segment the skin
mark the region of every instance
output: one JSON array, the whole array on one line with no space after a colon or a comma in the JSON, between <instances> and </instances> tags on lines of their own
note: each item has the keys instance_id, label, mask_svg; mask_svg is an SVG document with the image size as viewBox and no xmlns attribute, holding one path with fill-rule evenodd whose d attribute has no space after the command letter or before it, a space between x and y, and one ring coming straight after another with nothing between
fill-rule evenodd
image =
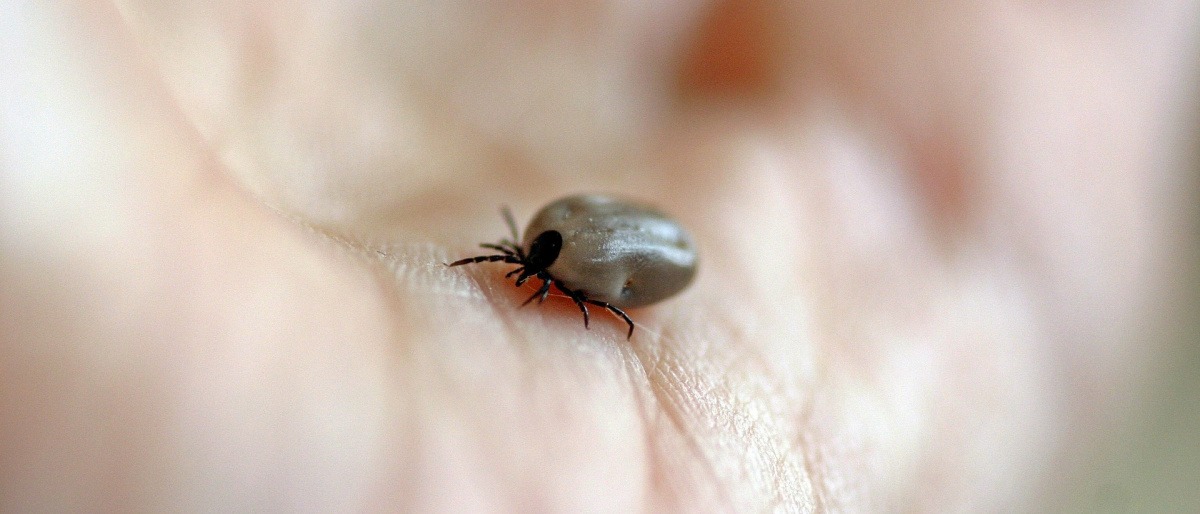
<instances>
[{"instance_id":1,"label":"skin","mask_svg":"<svg viewBox=\"0 0 1200 514\"><path fill-rule=\"evenodd\" d=\"M0 511L520 510L525 511L1053 511L1076 462L1124 420L1157 356L1154 313L1168 311L1182 236L1185 118L1194 112L1195 3L1013 2L812 2L489 4L467 12L446 3L131 2L9 2L0 12L0 326ZM571 301L555 296L538 310L517 307L535 286L516 291L492 266L448 269L440 264L496 235L495 205L529 213L551 197L597 189L651 198L693 231L705 261L692 287L672 301L632 313L644 328L627 343L621 321L606 319L583 331Z\"/></svg>"}]
</instances>

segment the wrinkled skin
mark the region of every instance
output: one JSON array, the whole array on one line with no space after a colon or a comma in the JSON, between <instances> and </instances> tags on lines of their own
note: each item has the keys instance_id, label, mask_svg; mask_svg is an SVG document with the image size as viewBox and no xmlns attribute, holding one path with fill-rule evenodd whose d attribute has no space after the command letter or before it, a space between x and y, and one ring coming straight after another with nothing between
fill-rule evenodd
<instances>
[{"instance_id":1,"label":"wrinkled skin","mask_svg":"<svg viewBox=\"0 0 1200 514\"><path fill-rule=\"evenodd\" d=\"M0 10L0 465L0 511L351 510L580 510L1001 511L1048 508L1070 464L1122 419L1157 351L1148 333L1174 272L1183 115L1190 112L1196 5L1183 2L846 3L496 4L476 9L383 2L128 2L7 2ZM630 313L643 327L626 343L623 323L599 314L585 331L572 304L559 296L539 307L516 307L536 283L518 290L503 281L504 265L448 269L441 264L505 233L496 208L509 203L522 221L547 200L586 189L645 197L692 228L705 260L693 286L669 302Z\"/></svg>"}]
</instances>

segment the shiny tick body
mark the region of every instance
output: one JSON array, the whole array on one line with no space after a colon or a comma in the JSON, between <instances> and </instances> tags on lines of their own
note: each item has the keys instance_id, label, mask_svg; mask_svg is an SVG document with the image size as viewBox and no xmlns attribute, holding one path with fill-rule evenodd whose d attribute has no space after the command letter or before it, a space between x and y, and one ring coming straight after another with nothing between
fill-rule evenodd
<instances>
[{"instance_id":1,"label":"shiny tick body","mask_svg":"<svg viewBox=\"0 0 1200 514\"><path fill-rule=\"evenodd\" d=\"M589 323L588 305L600 306L621 317L629 326L627 338L632 336L635 324L622 309L652 304L674 295L689 285L694 277L698 260L695 244L689 234L676 222L650 206L605 195L577 195L555 201L541 209L530 222L522 241L508 209L502 211L514 239L480 246L502 253L464 259L448 264L452 266L484 262L504 262L519 265L505 277L517 276L515 285L520 286L531 277L542 280L542 285L523 305L538 299L544 301L551 287L555 287L574 301L583 314L586 328Z\"/></svg>"}]
</instances>

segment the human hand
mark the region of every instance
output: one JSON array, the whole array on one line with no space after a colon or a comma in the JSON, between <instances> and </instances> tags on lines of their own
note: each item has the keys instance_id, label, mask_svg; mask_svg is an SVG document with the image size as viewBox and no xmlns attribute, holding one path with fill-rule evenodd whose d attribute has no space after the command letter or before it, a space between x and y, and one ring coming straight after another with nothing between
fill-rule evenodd
<instances>
[{"instance_id":1,"label":"human hand","mask_svg":"<svg viewBox=\"0 0 1200 514\"><path fill-rule=\"evenodd\" d=\"M1176 111L1193 93L1183 80L1196 7L1097 5L730 4L533 6L508 4L461 10L443 4L80 3L9 6L2 18L0 261L0 510L105 510L702 510L1001 511L1034 506L1054 467L1070 461L1134 395L1137 376L1155 349L1135 337L1171 269L1164 264L1171 249ZM523 221L550 199L580 191L613 191L651 200L692 228L702 251L701 275L681 297L631 314L641 327L627 343L622 323L597 314L589 331L564 298L520 310L526 292L504 283L502 266L448 269L441 265L504 233L496 207L508 202Z\"/></svg>"}]
</instances>

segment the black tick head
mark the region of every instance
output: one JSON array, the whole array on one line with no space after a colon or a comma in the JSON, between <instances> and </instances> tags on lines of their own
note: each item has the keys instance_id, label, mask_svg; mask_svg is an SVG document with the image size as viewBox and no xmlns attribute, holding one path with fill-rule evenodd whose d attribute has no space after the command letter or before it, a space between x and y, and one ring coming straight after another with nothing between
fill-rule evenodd
<instances>
[{"instance_id":1,"label":"black tick head","mask_svg":"<svg viewBox=\"0 0 1200 514\"><path fill-rule=\"evenodd\" d=\"M537 236L530 245L524 265L526 269L525 273L532 275L542 271L551 266L559 256L563 243L563 239L560 233L554 230L548 230Z\"/></svg>"}]
</instances>

